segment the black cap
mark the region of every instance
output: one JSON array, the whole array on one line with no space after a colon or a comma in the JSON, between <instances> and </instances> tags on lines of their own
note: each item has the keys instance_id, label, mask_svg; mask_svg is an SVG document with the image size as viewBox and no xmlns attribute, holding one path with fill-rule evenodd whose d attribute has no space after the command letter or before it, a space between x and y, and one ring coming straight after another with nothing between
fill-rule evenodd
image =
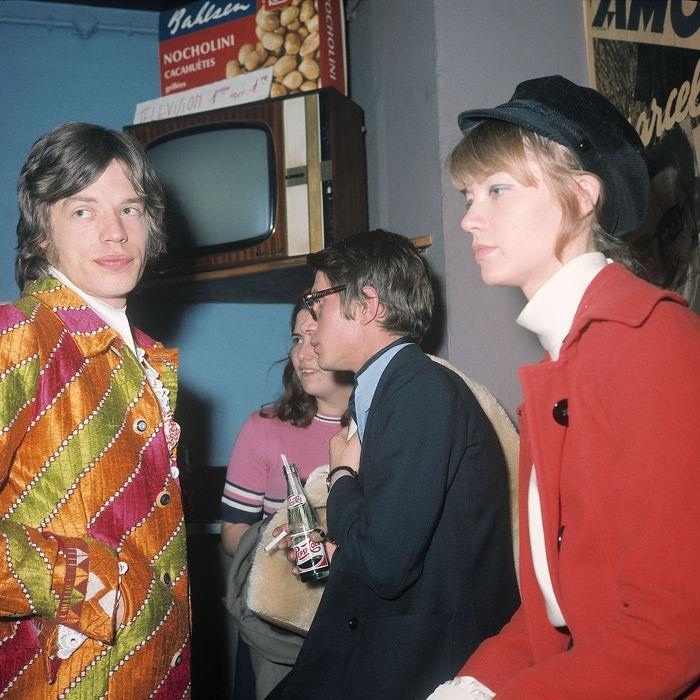
<instances>
[{"instance_id":1,"label":"black cap","mask_svg":"<svg viewBox=\"0 0 700 700\"><path fill-rule=\"evenodd\" d=\"M643 145L636 131L623 115L600 93L590 88L580 86L558 75L528 80L520 83L509 101L492 109L475 109L462 112L458 118L459 127L465 134L485 120L499 120L508 122L539 134L563 145L572 151L582 167L602 179L605 190L605 202L600 224L612 235L621 237L641 226L646 218L649 194L649 177L643 154Z\"/></svg>"}]
</instances>

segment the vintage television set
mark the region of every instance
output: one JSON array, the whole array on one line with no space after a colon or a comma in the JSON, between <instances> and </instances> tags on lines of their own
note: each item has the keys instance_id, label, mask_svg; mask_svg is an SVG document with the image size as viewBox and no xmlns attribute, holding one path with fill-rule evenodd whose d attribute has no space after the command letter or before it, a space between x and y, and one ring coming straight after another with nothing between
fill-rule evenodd
<instances>
[{"instance_id":1,"label":"vintage television set","mask_svg":"<svg viewBox=\"0 0 700 700\"><path fill-rule=\"evenodd\" d=\"M305 254L319 250L336 239L368 228L367 196L363 114L359 106L331 87L320 90L127 126L123 129L141 142L164 187L166 195L166 227L168 234L168 252L149 270L145 285L160 286L185 282L227 279L254 270L274 269L288 264L302 265Z\"/></svg>"}]
</instances>

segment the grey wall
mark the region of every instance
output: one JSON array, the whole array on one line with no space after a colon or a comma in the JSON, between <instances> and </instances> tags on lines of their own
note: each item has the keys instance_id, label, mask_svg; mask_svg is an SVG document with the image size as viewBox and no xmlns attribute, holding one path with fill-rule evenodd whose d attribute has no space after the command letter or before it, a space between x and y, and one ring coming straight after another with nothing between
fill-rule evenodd
<instances>
[{"instance_id":1,"label":"grey wall","mask_svg":"<svg viewBox=\"0 0 700 700\"><path fill-rule=\"evenodd\" d=\"M439 124L435 8L432 0L346 0L350 86L351 98L363 108L365 113L370 227L387 229L412 237L431 235L434 242L425 254L437 279L440 297L444 298L445 261L442 231L442 159L439 155ZM444 352L444 329L438 316L437 328L431 336L429 350Z\"/></svg>"},{"instance_id":2,"label":"grey wall","mask_svg":"<svg viewBox=\"0 0 700 700\"><path fill-rule=\"evenodd\" d=\"M536 340L513 323L525 301L518 290L484 286L470 251L471 240L458 227L463 211L462 197L454 190L443 163L460 136L456 123L457 113L468 108L494 105L507 100L518 82L533 76L559 73L577 82L588 83L582 8L580 0L359 0L347 0L351 96L364 109L367 128L370 225L397 231L410 236L433 235L433 245L425 254L444 294L445 325L433 348L473 378L489 387L513 417L521 396L516 375L518 365L539 360L541 352Z\"/></svg>"},{"instance_id":3,"label":"grey wall","mask_svg":"<svg viewBox=\"0 0 700 700\"><path fill-rule=\"evenodd\" d=\"M458 228L463 206L444 171L445 158L459 137L455 118L462 109L507 100L517 82L532 75L559 72L577 81L587 81L581 0L346 0L351 97L364 109L367 131L370 224L414 236L432 235L434 244L425 254L436 276L442 303L428 346L491 389L512 415L519 401L516 367L541 356L535 341L513 324L523 302L517 291L484 287L470 253L469 240ZM131 120L135 103L158 95L156 13L112 11L101 8L14 1L0 3L0 111L6 131L0 151L0 301L17 295L12 272L17 214L15 191L16 175L34 138L58 122L68 119L93 120L118 129ZM209 464L223 464L240 424L252 409L277 395L280 369L272 364L286 353L288 305L214 305L163 312L162 328L148 328L165 341L181 347L183 399L191 398L193 415L201 416L207 430L194 431ZM48 18L66 22L98 20L100 31L84 39L69 28L51 27ZM105 31L105 25L131 25L153 28L151 34ZM21 24L29 18L47 19L47 24Z\"/></svg>"}]
</instances>

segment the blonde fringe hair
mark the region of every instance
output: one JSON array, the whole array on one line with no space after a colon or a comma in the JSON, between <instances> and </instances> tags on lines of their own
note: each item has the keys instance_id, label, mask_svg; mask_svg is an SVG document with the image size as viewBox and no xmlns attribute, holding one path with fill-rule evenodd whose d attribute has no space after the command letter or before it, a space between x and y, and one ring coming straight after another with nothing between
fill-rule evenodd
<instances>
[{"instance_id":1,"label":"blonde fringe hair","mask_svg":"<svg viewBox=\"0 0 700 700\"><path fill-rule=\"evenodd\" d=\"M563 145L518 126L499 120L488 120L481 123L462 138L450 155L447 164L455 186L461 190L469 180L482 178L501 171L510 173L517 181L526 186L537 185L537 180L527 161L529 155L536 159L541 167L548 184L558 199L562 210L562 224L561 233L554 252L559 258L569 239L580 229L582 219L576 191L578 184L572 176L584 172L597 178L601 185L601 193L590 221L590 250L596 250L637 273L641 272L641 266L624 242L606 232L599 223L605 194L603 183L597 175L583 170L572 152Z\"/></svg>"}]
</instances>

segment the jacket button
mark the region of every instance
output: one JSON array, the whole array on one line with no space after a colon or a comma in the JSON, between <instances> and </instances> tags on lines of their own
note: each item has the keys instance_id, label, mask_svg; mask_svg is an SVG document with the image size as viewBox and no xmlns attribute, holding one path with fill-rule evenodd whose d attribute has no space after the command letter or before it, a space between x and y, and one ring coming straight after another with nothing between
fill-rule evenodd
<instances>
[{"instance_id":1,"label":"jacket button","mask_svg":"<svg viewBox=\"0 0 700 700\"><path fill-rule=\"evenodd\" d=\"M182 662L182 656L181 652L177 652L173 657L171 661L171 667L174 667L179 666Z\"/></svg>"},{"instance_id":2,"label":"jacket button","mask_svg":"<svg viewBox=\"0 0 700 700\"><path fill-rule=\"evenodd\" d=\"M169 586L171 583L171 577L169 573L164 571L161 575L161 580L164 584Z\"/></svg>"},{"instance_id":3,"label":"jacket button","mask_svg":"<svg viewBox=\"0 0 700 700\"><path fill-rule=\"evenodd\" d=\"M557 549L560 550L562 544L565 527L563 524L559 529L558 533L557 542Z\"/></svg>"},{"instance_id":4,"label":"jacket button","mask_svg":"<svg viewBox=\"0 0 700 700\"><path fill-rule=\"evenodd\" d=\"M565 427L569 425L568 399L562 399L555 403L552 412L553 416L556 422L560 425Z\"/></svg>"},{"instance_id":5,"label":"jacket button","mask_svg":"<svg viewBox=\"0 0 700 700\"><path fill-rule=\"evenodd\" d=\"M140 434L145 433L148 427L147 421L143 419L138 419L134 421L133 426L134 431Z\"/></svg>"},{"instance_id":6,"label":"jacket button","mask_svg":"<svg viewBox=\"0 0 700 700\"><path fill-rule=\"evenodd\" d=\"M166 491L162 491L157 497L157 501L160 506L166 506L170 503L171 499L171 495Z\"/></svg>"},{"instance_id":7,"label":"jacket button","mask_svg":"<svg viewBox=\"0 0 700 700\"><path fill-rule=\"evenodd\" d=\"M349 629L354 630L358 629L359 624L359 620L355 617L351 617L348 621L348 625Z\"/></svg>"}]
</instances>

